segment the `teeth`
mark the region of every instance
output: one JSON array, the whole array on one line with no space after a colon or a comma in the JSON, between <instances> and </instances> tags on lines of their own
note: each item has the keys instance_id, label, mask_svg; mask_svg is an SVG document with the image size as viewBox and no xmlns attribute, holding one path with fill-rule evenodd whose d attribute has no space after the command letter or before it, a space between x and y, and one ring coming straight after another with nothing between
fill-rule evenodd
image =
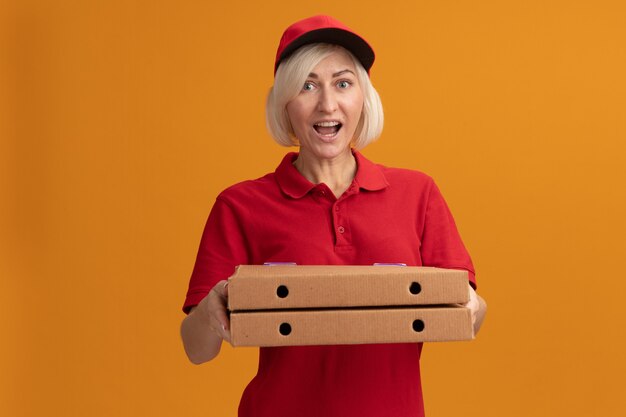
<instances>
[{"instance_id":1,"label":"teeth","mask_svg":"<svg viewBox=\"0 0 626 417\"><path fill-rule=\"evenodd\" d=\"M327 122L320 122L315 124L316 126L327 127L331 127L339 125L340 123L336 121L329 121Z\"/></svg>"}]
</instances>

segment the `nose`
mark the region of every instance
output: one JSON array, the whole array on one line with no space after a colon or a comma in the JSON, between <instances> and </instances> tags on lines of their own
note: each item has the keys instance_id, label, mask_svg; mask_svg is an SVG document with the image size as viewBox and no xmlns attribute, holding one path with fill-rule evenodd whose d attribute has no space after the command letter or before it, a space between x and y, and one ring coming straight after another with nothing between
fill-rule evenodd
<instances>
[{"instance_id":1,"label":"nose","mask_svg":"<svg viewBox=\"0 0 626 417\"><path fill-rule=\"evenodd\" d=\"M319 112L326 113L333 113L337 108L337 101L335 96L331 90L327 89L321 89L318 99L317 107Z\"/></svg>"}]
</instances>

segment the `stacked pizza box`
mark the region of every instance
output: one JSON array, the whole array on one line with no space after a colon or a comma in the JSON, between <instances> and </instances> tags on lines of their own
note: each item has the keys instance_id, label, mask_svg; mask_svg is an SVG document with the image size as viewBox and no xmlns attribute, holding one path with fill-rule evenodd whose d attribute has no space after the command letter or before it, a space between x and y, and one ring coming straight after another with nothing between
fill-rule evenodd
<instances>
[{"instance_id":1,"label":"stacked pizza box","mask_svg":"<svg viewBox=\"0 0 626 417\"><path fill-rule=\"evenodd\" d=\"M280 346L418 342L469 340L474 338L470 310L462 305L469 301L468 271L425 267L375 266L349 266L241 265L229 280L228 308L230 312L232 346Z\"/></svg>"}]
</instances>

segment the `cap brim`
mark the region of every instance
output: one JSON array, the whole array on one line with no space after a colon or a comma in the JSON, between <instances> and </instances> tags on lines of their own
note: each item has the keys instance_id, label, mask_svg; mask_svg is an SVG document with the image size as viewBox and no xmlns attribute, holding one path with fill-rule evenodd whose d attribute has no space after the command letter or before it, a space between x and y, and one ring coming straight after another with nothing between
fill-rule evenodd
<instances>
[{"instance_id":1,"label":"cap brim","mask_svg":"<svg viewBox=\"0 0 626 417\"><path fill-rule=\"evenodd\" d=\"M357 35L346 30L334 28L323 28L310 31L304 34L291 42L283 51L275 66L275 72L281 62L288 57L299 48L307 44L318 43L326 43L340 45L349 51L360 61L364 68L368 72L373 64L375 57L373 50L366 41Z\"/></svg>"}]
</instances>

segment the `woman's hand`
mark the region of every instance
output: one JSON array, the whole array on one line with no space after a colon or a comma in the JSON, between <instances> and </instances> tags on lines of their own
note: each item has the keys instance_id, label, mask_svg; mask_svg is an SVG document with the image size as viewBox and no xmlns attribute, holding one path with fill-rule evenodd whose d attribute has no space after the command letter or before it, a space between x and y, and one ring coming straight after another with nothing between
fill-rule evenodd
<instances>
[{"instance_id":1,"label":"woman's hand","mask_svg":"<svg viewBox=\"0 0 626 417\"><path fill-rule=\"evenodd\" d=\"M473 287L469 286L470 296L470 300L464 306L470 309L471 313L474 335L476 335L480 329L485 316L487 307L486 303L476 292Z\"/></svg>"},{"instance_id":2,"label":"woman's hand","mask_svg":"<svg viewBox=\"0 0 626 417\"><path fill-rule=\"evenodd\" d=\"M217 283L209 293L198 305L194 314L202 315L203 319L208 321L208 325L213 332L231 344L230 324L227 312L228 294L228 280L222 280Z\"/></svg>"},{"instance_id":3,"label":"woman's hand","mask_svg":"<svg viewBox=\"0 0 626 417\"><path fill-rule=\"evenodd\" d=\"M229 319L227 313L227 306L228 294L227 281L224 280L217 283L205 298L186 316L181 325L181 335L185 350L191 362L195 364L203 363L211 360L217 356L221 348L222 340L231 343L230 326Z\"/></svg>"}]
</instances>

